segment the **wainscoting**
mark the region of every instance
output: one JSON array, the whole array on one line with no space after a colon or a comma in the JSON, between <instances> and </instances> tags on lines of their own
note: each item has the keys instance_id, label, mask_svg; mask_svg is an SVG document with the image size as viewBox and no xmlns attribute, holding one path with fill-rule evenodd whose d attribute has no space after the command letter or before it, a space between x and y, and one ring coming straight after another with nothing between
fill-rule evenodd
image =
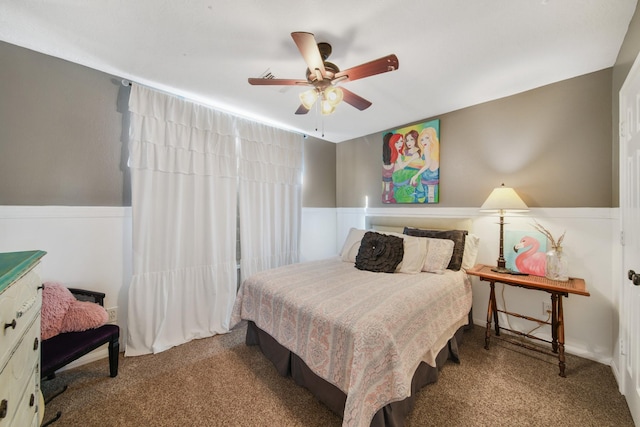
<instances>
[{"instance_id":1,"label":"wainscoting","mask_svg":"<svg viewBox=\"0 0 640 427\"><path fill-rule=\"evenodd\" d=\"M125 340L126 335L128 290L132 272L131 208L117 207L20 206L0 206L0 252L10 252L30 250L42 250L47 252L39 267L39 273L43 282L52 281L61 283L69 287L86 288L106 293L105 308L117 307L117 323L121 328L121 345ZM69 365L71 367L107 356L106 346Z\"/></svg>"},{"instance_id":2,"label":"wainscoting","mask_svg":"<svg viewBox=\"0 0 640 427\"><path fill-rule=\"evenodd\" d=\"M122 329L121 337L126 337L126 322L128 290L131 277L131 208L114 207L0 206L0 253L35 249L47 251L39 270L43 281L57 281L72 287L87 287L106 293L105 307L118 307L117 322ZM609 208L540 208L506 219L505 229L530 230L534 217L555 235L566 231L564 248L570 259L569 275L585 278L590 297L572 296L565 300L566 340L567 352L608 364L617 372L618 287L622 280L620 254L618 209ZM365 228L366 216L390 216L404 218L471 218L473 231L481 240L478 262L494 265L498 255L498 228L496 216L479 212L477 208L393 207L378 208L303 208L300 250L302 262L338 255L350 227ZM549 300L547 295L510 287L502 291L501 285L497 285L499 305L505 300L510 310L537 317L542 315L542 302ZM482 326L485 321L488 287L474 278L474 322ZM522 319L509 319L513 328L527 331L536 326ZM539 336L549 336L540 327ZM501 323L507 325L507 320L500 318Z\"/></svg>"},{"instance_id":3,"label":"wainscoting","mask_svg":"<svg viewBox=\"0 0 640 427\"><path fill-rule=\"evenodd\" d=\"M591 297L573 296L564 300L566 352L610 365L617 372L618 312L618 299L619 285L623 279L621 272L621 249L619 241L619 213L617 208L536 208L524 213L505 218L505 230L535 230L531 225L534 219L546 227L553 235L558 236L566 230L563 247L569 258L569 272L571 276L584 278ZM480 248L477 262L495 265L499 250L499 229L497 216L482 212L474 208L405 207L396 206L380 208L337 208L336 243L338 252L351 226L364 229L367 216L378 216L407 218L414 222L422 218L468 218L472 220L472 232L480 237ZM509 310L538 318L542 317L543 302L551 301L548 294L510 287L503 290L501 284L497 284L496 289L499 307L505 302ZM488 285L473 278L473 309L474 323L483 328L486 323L486 314L489 291ZM501 313L500 323L504 325L510 324L514 330L529 331L538 325L522 319L512 318L508 319ZM550 338L549 327L542 327L533 333L541 337Z\"/></svg>"}]
</instances>

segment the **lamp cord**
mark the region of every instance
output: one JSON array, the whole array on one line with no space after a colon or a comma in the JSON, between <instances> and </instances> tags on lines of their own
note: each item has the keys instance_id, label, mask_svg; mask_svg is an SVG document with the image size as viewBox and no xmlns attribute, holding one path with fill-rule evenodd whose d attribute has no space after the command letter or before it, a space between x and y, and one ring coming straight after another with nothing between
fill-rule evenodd
<instances>
[{"instance_id":1,"label":"lamp cord","mask_svg":"<svg viewBox=\"0 0 640 427\"><path fill-rule=\"evenodd\" d=\"M509 329L516 331L512 326L510 322L510 317L508 313L505 313L508 311L504 294L506 285L502 284L501 296L506 318ZM546 321L534 320L530 320L535 322L539 324L525 334L529 335L536 330L543 326L546 322L548 323L551 317L551 313L548 312ZM527 320L529 319L524 319ZM522 331L517 331L520 332Z\"/></svg>"}]
</instances>

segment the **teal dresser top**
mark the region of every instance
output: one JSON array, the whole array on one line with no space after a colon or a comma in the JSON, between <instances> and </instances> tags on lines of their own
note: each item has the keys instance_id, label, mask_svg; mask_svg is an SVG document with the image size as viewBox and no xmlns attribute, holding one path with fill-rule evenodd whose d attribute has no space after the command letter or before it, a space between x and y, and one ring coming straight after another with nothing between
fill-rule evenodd
<instances>
[{"instance_id":1,"label":"teal dresser top","mask_svg":"<svg viewBox=\"0 0 640 427\"><path fill-rule=\"evenodd\" d=\"M7 253L0 253L0 292L4 291L5 288L23 275L39 261L46 253L45 251L34 250L34 251L13 252Z\"/></svg>"}]
</instances>

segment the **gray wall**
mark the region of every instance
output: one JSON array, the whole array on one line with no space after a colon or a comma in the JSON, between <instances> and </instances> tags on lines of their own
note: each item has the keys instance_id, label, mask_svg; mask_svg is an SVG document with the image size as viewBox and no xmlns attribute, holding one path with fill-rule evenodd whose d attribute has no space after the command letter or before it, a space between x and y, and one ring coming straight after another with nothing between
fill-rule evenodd
<instances>
[{"instance_id":1,"label":"gray wall","mask_svg":"<svg viewBox=\"0 0 640 427\"><path fill-rule=\"evenodd\" d=\"M130 205L130 187L122 134L122 111L118 103L122 86L117 80L103 73L12 45L0 42L0 90L2 97L0 104L0 205L66 205L111 206Z\"/></svg>"},{"instance_id":2,"label":"gray wall","mask_svg":"<svg viewBox=\"0 0 640 427\"><path fill-rule=\"evenodd\" d=\"M618 143L617 138L618 92L640 48L640 17L637 9L614 67L503 99L440 115L442 146L441 206L476 206L481 204L492 187L502 182L515 187L531 207L605 207L618 205ZM69 205L130 206L130 182L126 165L126 149L123 132L128 90L121 86L118 79L92 69L0 42L0 195L1 205ZM305 142L303 207L339 207L362 206L367 195L371 206L380 206L381 133L335 145L310 137Z\"/></svg>"},{"instance_id":3,"label":"gray wall","mask_svg":"<svg viewBox=\"0 0 640 427\"><path fill-rule=\"evenodd\" d=\"M635 12L613 68L572 79L499 100L438 116L441 120L441 199L437 206L460 207L480 206L493 187L503 182L516 188L524 201L532 207L619 207L619 143L618 139L619 91L640 50L640 7ZM366 195L370 206L381 206L381 133L337 145L337 207L363 207Z\"/></svg>"},{"instance_id":4,"label":"gray wall","mask_svg":"<svg viewBox=\"0 0 640 427\"><path fill-rule=\"evenodd\" d=\"M0 41L0 91L2 98L0 105L0 205L131 206L130 178L126 162L128 157L126 140L128 125L127 109L129 88L122 86L119 79L95 70L9 44ZM335 144L310 137L305 140L305 175L303 189L303 207L335 207L336 173Z\"/></svg>"},{"instance_id":5,"label":"gray wall","mask_svg":"<svg viewBox=\"0 0 640 427\"><path fill-rule=\"evenodd\" d=\"M611 68L435 117L440 119L440 203L436 206L453 207L467 207L480 206L494 187L504 184L515 188L525 202L531 207L608 207L612 205L611 95ZM369 206L383 206L381 199L382 132L342 143L337 146L337 205L343 207L364 206L364 198L368 196Z\"/></svg>"},{"instance_id":6,"label":"gray wall","mask_svg":"<svg viewBox=\"0 0 640 427\"><path fill-rule=\"evenodd\" d=\"M336 207L336 144L308 136L305 140L304 151L304 168L303 191L302 203L304 207Z\"/></svg>"}]
</instances>

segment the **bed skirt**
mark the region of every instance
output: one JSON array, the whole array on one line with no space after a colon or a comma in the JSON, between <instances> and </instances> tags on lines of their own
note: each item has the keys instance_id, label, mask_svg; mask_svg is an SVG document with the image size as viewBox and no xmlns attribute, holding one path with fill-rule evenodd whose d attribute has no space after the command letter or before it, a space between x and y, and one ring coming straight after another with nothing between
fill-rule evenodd
<instances>
[{"instance_id":1,"label":"bed skirt","mask_svg":"<svg viewBox=\"0 0 640 427\"><path fill-rule=\"evenodd\" d=\"M274 365L281 376L291 376L297 384L309 390L332 411L341 417L343 416L346 399L346 394L332 384L321 378L311 371L302 359L284 347L268 334L256 326L254 322L248 321L246 340L246 345L258 345L263 353ZM464 329L470 326L462 326L440 351L436 358L436 368L430 366L425 363L421 363L413 376L411 396L401 401L392 402L379 410L375 415L370 425L372 427L400 427L404 425L407 416L413 408L417 391L426 385L437 382L439 370L449 359L459 364L458 345L462 339Z\"/></svg>"}]
</instances>

